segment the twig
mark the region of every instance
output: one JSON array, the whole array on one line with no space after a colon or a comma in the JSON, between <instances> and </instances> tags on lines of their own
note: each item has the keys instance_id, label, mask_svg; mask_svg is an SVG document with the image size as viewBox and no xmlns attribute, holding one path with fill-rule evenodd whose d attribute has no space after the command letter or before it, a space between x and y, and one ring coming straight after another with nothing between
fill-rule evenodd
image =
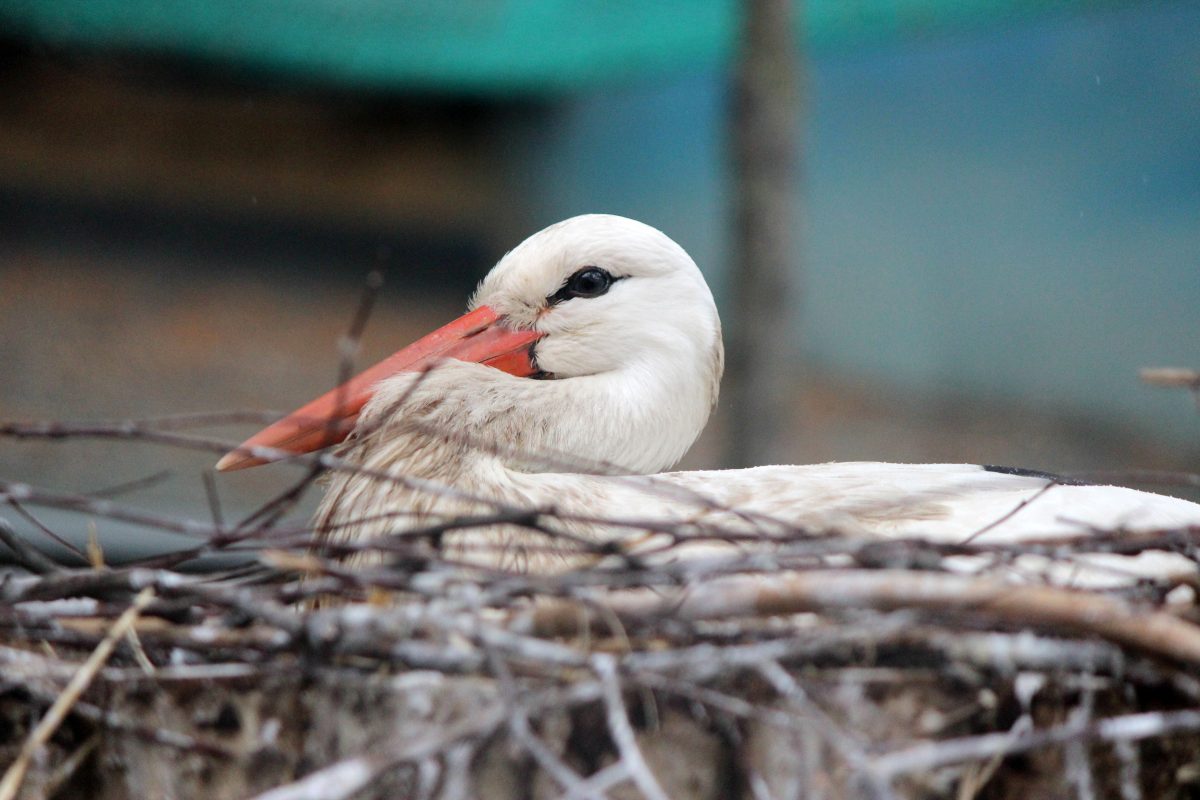
<instances>
[{"instance_id":1,"label":"twig","mask_svg":"<svg viewBox=\"0 0 1200 800\"><path fill-rule=\"evenodd\" d=\"M1142 381L1151 385L1172 388L1185 388L1191 392L1198 408L1200 408L1200 371L1186 368L1146 368L1141 370L1139 374Z\"/></svg>"},{"instance_id":2,"label":"twig","mask_svg":"<svg viewBox=\"0 0 1200 800\"><path fill-rule=\"evenodd\" d=\"M624 704L615 659L608 654L596 654L590 660L591 667L601 680L608 729L619 754L636 786L648 800L670 800L649 768L639 747Z\"/></svg>"},{"instance_id":3,"label":"twig","mask_svg":"<svg viewBox=\"0 0 1200 800\"><path fill-rule=\"evenodd\" d=\"M1077 740L1132 741L1165 736L1175 732L1200 730L1200 709L1139 713L1107 718L1084 724L1076 720L1055 727L1014 738L1008 731L920 744L876 757L874 766L880 773L894 778L902 775L928 771L958 763L991 758L997 754L1012 755Z\"/></svg>"},{"instance_id":4,"label":"twig","mask_svg":"<svg viewBox=\"0 0 1200 800\"><path fill-rule=\"evenodd\" d=\"M618 761L592 774L576 787L567 790L560 796L559 800L592 800L599 797L605 797L607 790L629 779L630 775L628 767L624 761Z\"/></svg>"},{"instance_id":5,"label":"twig","mask_svg":"<svg viewBox=\"0 0 1200 800\"><path fill-rule=\"evenodd\" d=\"M54 733L112 653L118 643L132 627L141 612L154 598L154 590L148 587L139 593L132 604L113 625L109 632L78 671L25 741L14 763L9 767L0 783L0 800L13 800L16 796L32 758Z\"/></svg>"},{"instance_id":6,"label":"twig","mask_svg":"<svg viewBox=\"0 0 1200 800\"><path fill-rule=\"evenodd\" d=\"M21 566L35 574L43 575L55 572L60 569L59 565L36 548L25 541L22 537L18 535L7 520L0 518L0 541L10 550L15 561Z\"/></svg>"},{"instance_id":7,"label":"twig","mask_svg":"<svg viewBox=\"0 0 1200 800\"><path fill-rule=\"evenodd\" d=\"M219 529L224 528L224 516L221 502L213 471L211 470L205 470L202 474L202 479L209 507L211 520L215 528Z\"/></svg>"},{"instance_id":8,"label":"twig","mask_svg":"<svg viewBox=\"0 0 1200 800\"><path fill-rule=\"evenodd\" d=\"M1043 496L1051 489L1061 484L1055 481L1051 481L1030 496L1023 499L1007 512L998 518L978 529L962 540L962 544L969 544L986 533L1011 519L1017 514Z\"/></svg>"},{"instance_id":9,"label":"twig","mask_svg":"<svg viewBox=\"0 0 1200 800\"><path fill-rule=\"evenodd\" d=\"M101 732L95 732L85 740L83 744L76 748L74 752L55 769L46 782L44 789L44 798L53 798L66 782L73 776L80 766L95 750L102 740Z\"/></svg>"},{"instance_id":10,"label":"twig","mask_svg":"<svg viewBox=\"0 0 1200 800\"><path fill-rule=\"evenodd\" d=\"M248 531L250 535L256 535L272 526L298 503L306 491L321 474L324 470L318 461L310 464L302 477L251 512L236 524L235 530Z\"/></svg>"},{"instance_id":11,"label":"twig","mask_svg":"<svg viewBox=\"0 0 1200 800\"><path fill-rule=\"evenodd\" d=\"M342 800L350 797L373 781L388 765L387 760L380 756L365 755L342 760L314 772L302 779L270 790L255 796L252 800Z\"/></svg>"},{"instance_id":12,"label":"twig","mask_svg":"<svg viewBox=\"0 0 1200 800\"><path fill-rule=\"evenodd\" d=\"M382 273L373 269L366 277L363 293L348 330L339 341L338 401L326 422L326 434L329 441L333 443L340 421L336 411L345 407L344 387L353 375L355 359L359 349L361 339L383 281ZM251 513L235 526L240 530L245 530L254 524L255 533L268 529L299 502L305 492L324 470L319 462L313 462L302 478Z\"/></svg>"},{"instance_id":13,"label":"twig","mask_svg":"<svg viewBox=\"0 0 1200 800\"><path fill-rule=\"evenodd\" d=\"M1129 739L1121 739L1114 743L1114 753L1119 763L1119 776L1118 781L1122 800L1143 800L1140 778L1140 759L1138 750Z\"/></svg>"},{"instance_id":14,"label":"twig","mask_svg":"<svg viewBox=\"0 0 1200 800\"><path fill-rule=\"evenodd\" d=\"M1200 390L1200 371L1186 368L1162 367L1158 368L1144 368L1139 371L1139 376L1142 381L1150 385L1172 388L1186 388L1194 390Z\"/></svg>"},{"instance_id":15,"label":"twig","mask_svg":"<svg viewBox=\"0 0 1200 800\"><path fill-rule=\"evenodd\" d=\"M211 538L229 534L230 530L199 521L153 513L106 499L88 495L60 492L38 488L24 483L0 481L0 500L7 501L11 504L28 502L43 506L76 511L187 536ZM76 553L86 560L86 556L76 549Z\"/></svg>"},{"instance_id":16,"label":"twig","mask_svg":"<svg viewBox=\"0 0 1200 800\"><path fill-rule=\"evenodd\" d=\"M466 739L486 736L503 722L505 712L502 704L498 703L483 709L470 719L431 734L418 734L416 741L404 739L378 753L366 754L345 759L319 770L300 780L255 796L252 800L341 800L352 796L389 768L404 763L416 763L446 751L450 747Z\"/></svg>"},{"instance_id":17,"label":"twig","mask_svg":"<svg viewBox=\"0 0 1200 800\"><path fill-rule=\"evenodd\" d=\"M973 769L963 778L959 788L959 800L973 800L981 789L989 782L1001 765L1005 757L1005 753L1001 751L993 755L990 759L976 763ZM1007 733L1011 740L1016 740L1030 732L1033 727L1033 721L1027 706L1021 715L1012 726Z\"/></svg>"},{"instance_id":18,"label":"twig","mask_svg":"<svg viewBox=\"0 0 1200 800\"><path fill-rule=\"evenodd\" d=\"M1064 743L1064 770L1067 783L1074 786L1076 800L1096 800L1094 781L1085 739L1081 737L1073 737ZM1094 706L1094 691L1089 687L1083 691L1081 702L1069 711L1066 726L1086 729L1093 718Z\"/></svg>"},{"instance_id":19,"label":"twig","mask_svg":"<svg viewBox=\"0 0 1200 800\"><path fill-rule=\"evenodd\" d=\"M161 425L157 419L109 422L44 421L36 422L0 422L0 436L58 440L92 438L143 441L160 445L223 454L236 451L268 463L286 463L355 474L431 495L470 502L502 512L515 513L529 510L506 504L496 499L432 481L367 468L328 452L301 454L267 446L241 447L227 440L175 433L172 425ZM631 475L618 465L594 464L563 454L530 453L500 444L479 440L459 432L438 430L438 434L490 453L530 460L559 470L587 474L610 474L613 480L656 496L664 496L695 507L699 511L724 512L764 530L770 530L778 534L795 533L795 526L766 514L747 511L721 503L696 490L661 480L657 476ZM667 533L679 530L680 523L666 524L660 521L574 515L563 518L583 522L602 522L616 527L645 529ZM714 527L701 523L700 530Z\"/></svg>"},{"instance_id":20,"label":"twig","mask_svg":"<svg viewBox=\"0 0 1200 800\"><path fill-rule=\"evenodd\" d=\"M343 385L352 377L355 361L366 326L383 283L383 274L377 270L372 270L367 274L358 306L347 331L339 341L339 365L338 386Z\"/></svg>"},{"instance_id":21,"label":"twig","mask_svg":"<svg viewBox=\"0 0 1200 800\"><path fill-rule=\"evenodd\" d=\"M1177 585L1200 586L1189 576L1149 579L1135 588L1154 601L1140 606L1111 594L1011 584L986 576L955 573L956 557L994 556L997 562L1025 555L1064 560L1086 553L1200 552L1200 526L1137 532L1092 531L1011 542L890 540L808 531L728 508L647 477L612 477L613 481L678 500L683 522L559 513L555 509L510 506L435 483L366 469L330 453L298 458L275 450L270 460L291 460L305 468L301 479L238 525L223 523L211 475L206 475L212 522L158 515L92 495L71 495L16 483L0 484L0 500L58 507L194 536L192 549L148 562L160 565L219 549L244 551L269 540L268 568L255 576L206 581L164 569L58 570L0 576L0 630L74 653L106 643L128 598L150 586L158 598L128 630L138 667L103 667L96 678L134 688L234 674L247 683L276 670L368 672L400 666L496 676L498 692L454 727L444 724L388 742L263 796L288 800L348 796L386 771L405 764L424 775L427 792L469 793L469 780L445 783L483 736L504 736L568 797L594 799L625 780L650 799L666 796L631 723L626 693L641 690L686 703L735 733L744 719L792 732L817 729L858 776L872 759L871 735L807 698L795 675L797 667L853 684L903 689L915 681L966 676L970 686L1005 685L1021 669L1061 675L1065 686L1092 674L1200 702L1200 683L1175 662L1200 663L1200 626L1162 610L1160 595ZM323 469L352 472L443 497L469 500L480 514L417 523L407 512L376 515L384 535L320 547L321 533L282 517ZM900 745L868 770L874 795L887 797L887 779L922 771L922 763L990 762L983 775L1034 736L1051 745L1114 736L1118 742L1200 728L1200 718L1132 715L1112 720L1075 719L1049 733L1014 727L1005 740L966 736L933 753ZM516 525L545 535L545 547L569 545L601 566L549 575L521 575L457 562L427 546L441 532ZM619 759L585 778L542 726L550 709L590 702L603 716ZM58 438L92 435L225 452L227 444L170 432L188 425L182 418L163 424L131 422L94 426L0 424L0 435ZM172 731L154 732L76 699L69 713L164 745L231 757L219 742ZM24 663L10 670L53 710L58 687L77 678L75 666L51 653L39 670ZM581 537L576 522L654 535L650 546L633 554ZM322 592L347 603L387 592L391 604L295 610L287 605ZM728 554L662 561L684 543L729 542ZM988 704L970 702L945 717L978 733ZM736 689L757 671L794 707ZM402 569L358 564L346 557L368 552L405 558ZM168 653L188 666L141 671L166 662ZM1122 646L1173 660L1138 658ZM19 656L4 651L0 657L8 669ZM343 373L353 348L343 341ZM479 553L504 544L484 541Z\"/></svg>"},{"instance_id":22,"label":"twig","mask_svg":"<svg viewBox=\"0 0 1200 800\"><path fill-rule=\"evenodd\" d=\"M79 557L84 564L88 563L88 556L75 545L44 524L40 519L23 506L22 501L30 498L21 496L18 491L20 484L16 485L17 489L10 491L8 487L0 483L0 500L6 501L16 512L43 534L73 554Z\"/></svg>"},{"instance_id":23,"label":"twig","mask_svg":"<svg viewBox=\"0 0 1200 800\"><path fill-rule=\"evenodd\" d=\"M628 593L610 598L609 607L629 626L665 617L690 621L848 609L892 610L909 608L935 611L945 617L983 614L996 621L1103 637L1116 643L1185 662L1200 664L1200 627L1166 612L1136 609L1119 600L1101 594L1042 586L1014 586L992 578L894 570L833 570L725 577L685 589L651 594ZM533 613L533 629L560 632L580 615L564 614L560 604L548 603Z\"/></svg>"},{"instance_id":24,"label":"twig","mask_svg":"<svg viewBox=\"0 0 1200 800\"><path fill-rule=\"evenodd\" d=\"M161 470L147 476L94 490L88 493L93 497L102 498L109 498L148 488L158 484L174 475L171 470Z\"/></svg>"},{"instance_id":25,"label":"twig","mask_svg":"<svg viewBox=\"0 0 1200 800\"><path fill-rule=\"evenodd\" d=\"M844 758L847 763L870 787L874 797L885 800L896 797L887 782L881 779L874 768L862 744L845 731L816 704L811 700L798 682L776 661L768 661L758 666L758 671L784 700L795 707L812 725L815 730Z\"/></svg>"},{"instance_id":26,"label":"twig","mask_svg":"<svg viewBox=\"0 0 1200 800\"><path fill-rule=\"evenodd\" d=\"M525 747L543 769L568 793L583 791L585 781L542 741L532 730L527 710L518 702L516 684L510 669L495 649L488 647L487 652L489 665L498 682L505 703L509 710L508 727L510 733L518 743Z\"/></svg>"}]
</instances>

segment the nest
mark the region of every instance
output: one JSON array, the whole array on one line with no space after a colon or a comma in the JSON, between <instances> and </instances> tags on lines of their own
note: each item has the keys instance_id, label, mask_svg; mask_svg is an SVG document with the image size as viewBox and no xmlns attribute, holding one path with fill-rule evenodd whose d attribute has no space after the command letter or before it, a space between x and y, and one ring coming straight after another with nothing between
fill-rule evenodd
<instances>
[{"instance_id":1,"label":"nest","mask_svg":"<svg viewBox=\"0 0 1200 800\"><path fill-rule=\"evenodd\" d=\"M1200 528L1140 532L1102 531L1017 545L866 540L800 531L760 552L751 546L703 558L653 561L598 549L596 566L555 575L523 575L463 566L442 556L435 543L444 532L504 523L546 532L550 509L458 520L434 527L397 530L352 552L377 551L382 558L348 561L286 515L317 473L318 455L302 480L237 524L202 525L153 515L109 499L0 483L0 495L12 508L49 505L198 537L195 549L133 565L65 567L50 561L0 523L0 537L18 563L0 581L0 798L393 798L824 798L1191 797L1200 791L1200 627L1177 582L1145 580L1105 592L1013 583L998 576L1023 555L1067 562L1086 553L1194 552ZM219 452L226 446L166 429L160 423L110 426L7 426L2 433L26 437L103 436L153 440ZM269 543L254 565L220 574L198 575L180 570L185 559L251 542ZM991 566L965 573L952 566L965 557Z\"/></svg>"}]
</instances>

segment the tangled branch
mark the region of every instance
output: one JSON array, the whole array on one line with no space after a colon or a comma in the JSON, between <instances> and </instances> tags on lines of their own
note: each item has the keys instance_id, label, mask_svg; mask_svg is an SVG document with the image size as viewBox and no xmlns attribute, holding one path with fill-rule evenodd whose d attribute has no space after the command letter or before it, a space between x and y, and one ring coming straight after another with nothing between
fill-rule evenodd
<instances>
[{"instance_id":1,"label":"tangled branch","mask_svg":"<svg viewBox=\"0 0 1200 800\"><path fill-rule=\"evenodd\" d=\"M55 723L30 734L21 755L51 746L68 716L162 751L194 752L236 763L243 752L206 732L147 724L128 708L106 706L106 694L134 686L268 686L291 675L308 683L366 681L372 674L433 674L448 682L486 681L481 700L410 735L330 758L310 771L257 792L259 800L348 797L400 772L429 797L470 796L460 781L500 737L550 779L559 797L600 798L625 783L649 798L675 797L680 790L655 743L655 717L685 712L692 726L742 749L727 783L769 793L773 778L755 730L783 738L812 736L833 754L816 762L828 781L843 764L847 784L880 798L913 796L906 783L954 769L986 782L1005 758L1050 747L1114 743L1129 761L1134 743L1185 736L1200 745L1200 630L1191 607L1163 602L1182 582L1177 578L1145 579L1131 590L1090 591L1007 581L988 570L966 574L952 565L962 558L1005 564L1030 556L1065 562L1082 554L1195 553L1200 528L1088 531L1019 542L880 540L775 526L769 549L754 549L755 533L712 526L687 529L632 517L604 522L666 537L662 551L703 538L744 545L727 554L677 560L641 558L564 534L568 517L551 508L522 508L474 497L485 512L424 525L395 514L387 534L366 541L330 542L290 515L321 469L361 469L329 454L298 458L275 452L255 454L296 462L302 475L283 491L231 523L210 481L203 486L214 512L208 521L149 511L119 500L120 487L91 495L50 490L19 481L0 481L0 502L19 509L53 508L189 537L195 544L180 552L131 564L105 567L57 564L1 518L0 537L14 567L0 575L0 666ZM525 575L463 564L440 553L435 543L444 532L520 526L593 553L595 566L559 574ZM976 727L909 730L894 722L885 736L850 713L837 692L864 693L883 677L916 694L929 670L978 696L963 706ZM977 698L1014 689L1019 675L1038 674L1078 704L1089 681L1172 697L1173 706L1065 718L1039 727L1026 709L1017 725ZM230 443L183 432L215 418L174 418L103 424L2 423L2 436L70 441L96 436L223 453ZM208 576L181 570L190 558L220 552L246 554L249 567ZM598 715L596 756L553 728L563 714L579 725L589 713ZM455 494L455 489L394 475L378 475L416 490ZM74 772L103 741L65 754L62 769ZM67 695L72 677L87 673L92 684ZM15 766L3 791L22 782Z\"/></svg>"}]
</instances>

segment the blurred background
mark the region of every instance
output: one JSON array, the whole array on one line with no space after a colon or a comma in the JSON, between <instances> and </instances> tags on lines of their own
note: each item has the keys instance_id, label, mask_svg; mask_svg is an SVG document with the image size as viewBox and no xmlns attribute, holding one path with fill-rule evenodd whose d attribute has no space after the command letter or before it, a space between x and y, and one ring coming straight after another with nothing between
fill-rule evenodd
<instances>
[{"instance_id":1,"label":"blurred background","mask_svg":"<svg viewBox=\"0 0 1200 800\"><path fill-rule=\"evenodd\" d=\"M683 466L838 460L951 461L1016 464L1065 471L1195 468L1200 459L1200 418L1189 395L1140 385L1139 367L1200 364L1200 3L889 0L577 2L562 0L292 0L0 0L0 419L116 419L233 409L290 409L332 385L338 373L338 338L351 322L367 272L380 269L387 280L363 340L362 363L381 357L460 312L473 285L505 251L542 226L581 212L627 214L662 229L689 250L715 290L729 337L770 330L734 352L732 380L772 390L767 408L728 383L718 418ZM158 475L122 501L206 520L211 512L201 478L213 456L121 441L32 442L0 439L0 478L82 493ZM128 547L163 547L159 534L34 508L39 520L75 542L96 531L114 559ZM278 467L218 477L222 512L232 519L295 476ZM771 435L738 449L746 417ZM753 201L754 178L774 183L766 212ZM254 429L246 425L204 431L237 441ZM26 532L35 522L4 512Z\"/></svg>"}]
</instances>

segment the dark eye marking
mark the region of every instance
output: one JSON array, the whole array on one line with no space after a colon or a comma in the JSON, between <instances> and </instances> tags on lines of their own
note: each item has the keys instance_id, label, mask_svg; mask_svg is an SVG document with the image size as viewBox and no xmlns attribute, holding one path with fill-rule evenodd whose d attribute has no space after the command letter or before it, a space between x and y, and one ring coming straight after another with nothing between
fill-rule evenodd
<instances>
[{"instance_id":1,"label":"dark eye marking","mask_svg":"<svg viewBox=\"0 0 1200 800\"><path fill-rule=\"evenodd\" d=\"M555 305L574 298L594 298L606 294L614 283L622 278L612 276L606 269L594 266L586 266L573 273L558 291L547 298L550 305Z\"/></svg>"}]
</instances>

